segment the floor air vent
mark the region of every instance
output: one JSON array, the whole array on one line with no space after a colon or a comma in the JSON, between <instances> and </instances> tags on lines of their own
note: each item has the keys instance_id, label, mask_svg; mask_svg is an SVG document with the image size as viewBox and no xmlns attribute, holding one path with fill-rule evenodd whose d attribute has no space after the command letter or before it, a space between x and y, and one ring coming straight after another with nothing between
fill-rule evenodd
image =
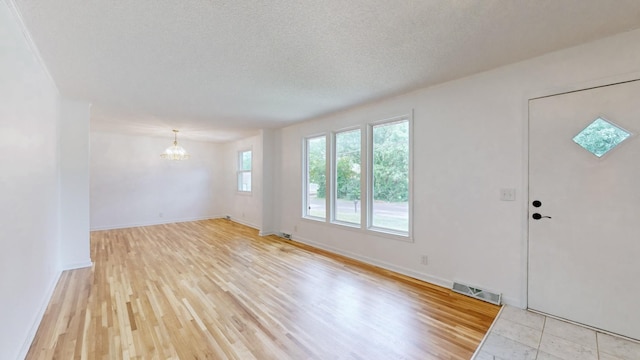
<instances>
[{"instance_id":1,"label":"floor air vent","mask_svg":"<svg viewBox=\"0 0 640 360\"><path fill-rule=\"evenodd\" d=\"M497 294L481 289L455 282L454 282L452 290L461 294L465 295L485 301L493 304L500 305L501 303L501 294Z\"/></svg>"}]
</instances>

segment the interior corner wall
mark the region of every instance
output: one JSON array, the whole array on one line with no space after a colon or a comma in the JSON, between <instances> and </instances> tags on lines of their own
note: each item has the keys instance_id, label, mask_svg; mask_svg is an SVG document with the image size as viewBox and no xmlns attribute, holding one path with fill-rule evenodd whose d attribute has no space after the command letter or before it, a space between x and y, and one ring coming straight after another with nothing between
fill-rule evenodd
<instances>
[{"instance_id":1,"label":"interior corner wall","mask_svg":"<svg viewBox=\"0 0 640 360\"><path fill-rule=\"evenodd\" d=\"M182 161L161 160L160 155L173 141L172 134L168 133L166 138L118 134L102 132L90 132L90 222L92 230L111 229L214 218L221 217L223 208L221 171L223 173L223 145L213 143L193 141L179 137L179 142L191 155L190 159Z\"/></svg>"},{"instance_id":2,"label":"interior corner wall","mask_svg":"<svg viewBox=\"0 0 640 360\"><path fill-rule=\"evenodd\" d=\"M455 280L502 293L505 302L518 306L526 306L527 222L527 143L527 100L534 95L548 95L606 79L628 78L640 74L640 29L594 42L560 51L472 76L416 91L282 129L280 146L281 170L275 181L280 186L282 206L279 219L281 231L291 233L294 239L441 285L449 286ZM302 139L306 136L354 126L403 114L414 111L413 242L398 241L371 233L301 218L302 188ZM500 188L516 188L516 201L499 201ZM428 265L421 264L422 255L428 255Z\"/></svg>"},{"instance_id":3,"label":"interior corner wall","mask_svg":"<svg viewBox=\"0 0 640 360\"><path fill-rule=\"evenodd\" d=\"M60 235L60 261L62 269L73 269L81 267L91 266L90 251L89 178L89 136L90 104L71 100L63 99L60 108L60 128L59 132L60 146L60 188L61 194Z\"/></svg>"},{"instance_id":4,"label":"interior corner wall","mask_svg":"<svg viewBox=\"0 0 640 360\"><path fill-rule=\"evenodd\" d=\"M261 129L262 143L262 155L260 160L262 168L262 200L261 204L262 218L262 225L260 229L260 235L268 235L278 233L277 220L276 215L278 212L279 201L278 201L276 184L274 181L274 175L278 173L277 170L279 166L279 152L276 151L276 147L279 130L269 129Z\"/></svg>"},{"instance_id":5,"label":"interior corner wall","mask_svg":"<svg viewBox=\"0 0 640 360\"><path fill-rule=\"evenodd\" d=\"M262 162L263 152L263 133L236 141L224 144L224 165L224 191L225 201L224 214L231 217L235 221L262 231L263 223L263 166ZM252 191L248 193L237 192L238 152L247 150L252 150Z\"/></svg>"},{"instance_id":6,"label":"interior corner wall","mask_svg":"<svg viewBox=\"0 0 640 360\"><path fill-rule=\"evenodd\" d=\"M281 227L282 221L281 217L283 212L282 210L283 198L284 194L290 195L288 190L285 194L280 183L280 177L283 172L282 169L282 155L281 151L282 145L282 129L278 129L274 131L273 136L271 152L271 178L271 203L266 205L265 211L270 211L273 229L275 229L274 234L281 234L282 226Z\"/></svg>"},{"instance_id":7,"label":"interior corner wall","mask_svg":"<svg viewBox=\"0 0 640 360\"><path fill-rule=\"evenodd\" d=\"M58 120L59 94L30 41L13 2L0 1L0 48L2 52L0 60L0 162L3 166L0 175L0 280L0 359L13 359L24 358L33 338L60 273L58 260L59 246Z\"/></svg>"}]
</instances>

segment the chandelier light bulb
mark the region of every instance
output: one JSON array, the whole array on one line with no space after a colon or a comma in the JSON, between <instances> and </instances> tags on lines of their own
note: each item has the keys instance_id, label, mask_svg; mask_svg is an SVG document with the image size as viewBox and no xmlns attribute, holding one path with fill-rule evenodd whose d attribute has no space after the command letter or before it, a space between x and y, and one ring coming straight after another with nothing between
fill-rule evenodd
<instances>
[{"instance_id":1,"label":"chandelier light bulb","mask_svg":"<svg viewBox=\"0 0 640 360\"><path fill-rule=\"evenodd\" d=\"M185 149L178 145L177 134L180 131L174 129L174 140L173 145L167 148L160 156L161 158L169 160L185 160L190 158L190 156Z\"/></svg>"}]
</instances>

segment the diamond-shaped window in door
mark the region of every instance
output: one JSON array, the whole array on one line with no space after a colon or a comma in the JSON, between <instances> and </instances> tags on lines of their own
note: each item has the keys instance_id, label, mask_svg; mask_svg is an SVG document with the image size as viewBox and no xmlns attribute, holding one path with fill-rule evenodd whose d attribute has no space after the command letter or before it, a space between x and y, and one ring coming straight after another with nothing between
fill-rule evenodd
<instances>
[{"instance_id":1,"label":"diamond-shaped window in door","mask_svg":"<svg viewBox=\"0 0 640 360\"><path fill-rule=\"evenodd\" d=\"M573 141L591 153L598 157L601 157L621 143L629 137L630 133L612 124L600 117L599 117L574 137Z\"/></svg>"}]
</instances>

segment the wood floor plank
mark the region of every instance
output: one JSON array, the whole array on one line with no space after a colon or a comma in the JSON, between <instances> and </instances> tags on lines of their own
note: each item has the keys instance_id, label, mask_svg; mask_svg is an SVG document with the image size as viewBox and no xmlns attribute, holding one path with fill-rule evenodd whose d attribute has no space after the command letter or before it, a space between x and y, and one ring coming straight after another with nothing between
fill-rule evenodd
<instances>
[{"instance_id":1,"label":"wood floor plank","mask_svg":"<svg viewBox=\"0 0 640 360\"><path fill-rule=\"evenodd\" d=\"M259 237L256 230L225 220L212 220L95 232L91 233L92 268L74 270L63 273L26 359L369 359L469 359L497 314L499 307L463 296L446 289L304 245L272 236Z\"/></svg>"}]
</instances>

